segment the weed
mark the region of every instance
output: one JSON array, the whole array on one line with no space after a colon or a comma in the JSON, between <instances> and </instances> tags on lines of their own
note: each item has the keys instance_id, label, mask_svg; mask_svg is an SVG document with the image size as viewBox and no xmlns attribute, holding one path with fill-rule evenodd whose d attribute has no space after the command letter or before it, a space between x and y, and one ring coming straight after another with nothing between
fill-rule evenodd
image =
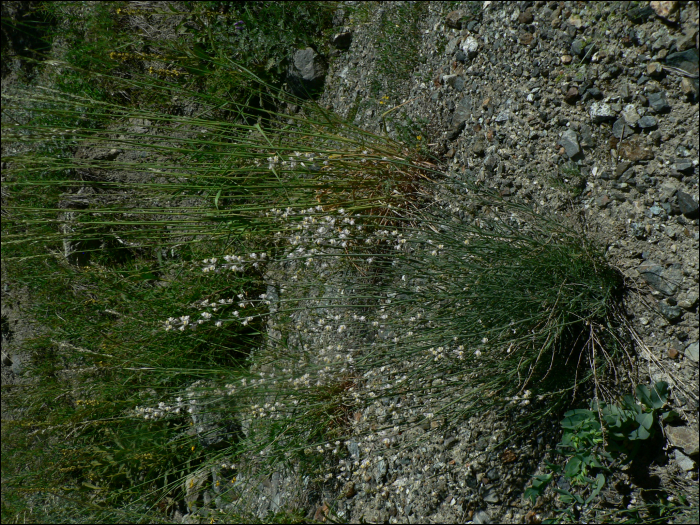
<instances>
[{"instance_id":1,"label":"weed","mask_svg":"<svg viewBox=\"0 0 700 525\"><path fill-rule=\"evenodd\" d=\"M549 179L552 186L566 192L573 197L579 197L583 192L586 186L586 179L582 175L578 166L574 163L570 163L560 168L560 177L552 177Z\"/></svg>"},{"instance_id":2,"label":"weed","mask_svg":"<svg viewBox=\"0 0 700 525\"><path fill-rule=\"evenodd\" d=\"M173 511L168 501L187 499L186 476L241 456L236 491L251 490L255 479L281 461L303 460L300 472L318 476L328 451L317 447L340 434L348 416L343 394L352 383L313 384L293 396L278 388L284 407L251 378L251 369L261 363L253 350L263 346L265 305L245 300L263 292L262 267L252 260L245 270L204 276L195 261L214 254L227 259L232 252L275 251L273 233L294 227L265 217L276 205L295 211L312 204L326 210L345 204L356 211L395 201L397 182L418 176L399 143L361 131L316 106L293 99L233 63L203 64L195 52L178 62L192 79L133 72L126 78L54 61L47 66L106 81L115 90L132 92L130 103L88 92L78 94L48 89L3 94L3 143L23 146L7 157L7 178L3 182L3 267L29 286L37 308L30 313L48 332L31 343L35 361L28 374L42 378L40 389L32 383L8 395L8 403L23 404L25 421L43 421L55 475L49 479L37 474L9 476L3 490L27 482L41 492L55 485L88 491L103 510L86 505L79 514L96 521ZM199 78L225 71L239 97L229 101L196 89ZM199 108L193 116L162 114L161 103L176 96ZM291 102L303 107L301 115L284 125L277 109ZM243 322L236 322L233 299L250 307ZM167 316L188 332L159 330ZM183 310L202 309L203 298L208 307L190 323ZM232 318L219 323L205 323L212 314ZM326 423L308 430L308 417ZM249 461L252 450L263 460ZM204 290L195 284L208 276ZM71 495L68 488L58 490L63 497ZM270 411L284 417L266 419Z\"/></svg>"},{"instance_id":3,"label":"weed","mask_svg":"<svg viewBox=\"0 0 700 525\"><path fill-rule=\"evenodd\" d=\"M380 11L378 32L380 36L376 45L376 53L377 57L374 74L372 93L376 96L381 92L389 94L393 101L398 101L408 95L403 88L418 64L424 60L419 53L420 41L420 24L429 5L421 2L397 3L394 7L388 6Z\"/></svg>"},{"instance_id":4,"label":"weed","mask_svg":"<svg viewBox=\"0 0 700 525\"><path fill-rule=\"evenodd\" d=\"M547 463L553 473L534 476L532 484L525 492L525 496L535 502L554 478L555 474L563 475L574 489L555 488L562 502L570 507L562 513L574 521L578 520L581 512L585 511L597 497L606 483L606 474L617 466L630 463L638 455L642 442L651 438L658 429L660 423L670 421L677 416L673 410L665 410L669 392L668 383L658 382L651 389L643 384L636 387L636 397L625 395L619 405L592 401L589 409L577 409L566 412L561 424L564 431L561 441L557 446L557 452L565 457L562 465Z\"/></svg>"}]
</instances>

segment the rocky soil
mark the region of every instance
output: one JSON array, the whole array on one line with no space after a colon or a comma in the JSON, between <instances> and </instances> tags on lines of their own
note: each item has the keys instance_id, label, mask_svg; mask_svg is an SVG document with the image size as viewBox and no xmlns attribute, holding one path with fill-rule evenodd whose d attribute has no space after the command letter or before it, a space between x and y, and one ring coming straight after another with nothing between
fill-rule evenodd
<instances>
[{"instance_id":1,"label":"rocky soil","mask_svg":"<svg viewBox=\"0 0 700 525\"><path fill-rule=\"evenodd\" d=\"M388 94L402 102L407 117L425 122L432 150L443 158L452 173L474 177L504 194L516 196L545 209L577 214L596 238L606 245L610 262L628 276L631 290L626 301L630 321L650 353L645 359L651 380L678 380L673 401L687 419L685 426L665 428L668 443L664 457L655 460L647 477L687 480L697 496L698 418L698 6L691 2L593 3L557 2L488 2L456 9L433 1L421 23L417 46L421 58L409 83L394 85L385 77L379 94L373 94L373 81L378 73L381 11L397 8L385 3L364 25L342 28L352 34L352 45L332 58L322 101L344 116L355 114L355 121L372 130L381 130L383 107L368 105L356 110L357 101ZM537 519L520 497L530 475L543 466L546 430L496 452L491 448L507 430L507 423L486 416L432 436L427 444L400 457L388 455L365 474L350 480L338 510L349 521L516 523ZM623 471L619 480L634 487L628 501L633 501L644 482ZM364 452L352 443L350 452L360 460ZM362 419L370 424L379 414L369 413ZM399 441L416 439L408 433L397 437ZM608 493L608 501L620 500L621 495ZM363 446L370 448L381 446L378 440Z\"/></svg>"},{"instance_id":2,"label":"rocky soil","mask_svg":"<svg viewBox=\"0 0 700 525\"><path fill-rule=\"evenodd\" d=\"M405 81L387 74L383 21L404 2L381 3L360 21L339 10L336 44L328 57L321 103L371 131L380 131L386 119L388 133L399 135L398 119L382 118L386 110L403 103L392 115L422 123L419 137L453 175L470 178L543 209L576 216L593 236L606 247L610 262L627 276L630 290L624 301L630 324L639 336L639 352L646 376L652 381L667 380L672 386L672 405L683 415L682 425L664 428L667 445L646 471L619 471L600 497L617 505L639 504L642 490L660 484L673 494L687 493L697 507L698 453L698 172L699 130L698 93L698 5L694 2L539 2L428 3L405 51L397 44L397 52L419 58ZM352 522L433 523L536 523L559 503L550 492L534 510L521 496L532 475L542 472L555 441L556 420L500 449L495 447L508 435L510 423L487 414L466 422L429 425L406 432L347 441L348 461L332 467L333 477L322 488L301 498L311 518L323 520L330 506L339 518ZM21 322L11 304L22 296L3 284L3 384L21 371ZM262 514L300 497L294 477L280 473L258 487L250 508ZM357 418L356 433L363 436L389 409L377 402ZM188 523L210 518L177 513L176 519ZM221 502L214 493L203 496L213 510ZM391 440L391 450L378 456L385 439Z\"/></svg>"}]
</instances>

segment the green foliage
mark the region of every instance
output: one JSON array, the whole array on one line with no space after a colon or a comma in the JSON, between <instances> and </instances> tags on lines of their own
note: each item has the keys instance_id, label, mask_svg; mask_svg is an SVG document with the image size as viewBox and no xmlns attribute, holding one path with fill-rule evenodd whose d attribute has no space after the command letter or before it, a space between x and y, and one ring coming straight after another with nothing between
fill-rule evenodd
<instances>
[{"instance_id":1,"label":"green foliage","mask_svg":"<svg viewBox=\"0 0 700 525\"><path fill-rule=\"evenodd\" d=\"M586 186L586 179L581 174L579 166L572 162L561 167L559 176L549 179L552 186L568 193L573 197L577 197L581 195Z\"/></svg>"},{"instance_id":2,"label":"green foliage","mask_svg":"<svg viewBox=\"0 0 700 525\"><path fill-rule=\"evenodd\" d=\"M277 88L291 49L311 45L323 48L337 3L201 2L186 4L184 12L125 3L42 3L54 60L44 64L46 86L3 95L3 143L19 146L4 158L2 266L31 296L30 317L45 330L24 345L33 355L25 383L3 391L3 401L23 410L15 422L3 422L3 521L23 521L153 522L166 520L200 475L207 489L212 471L225 472L230 487L220 497L246 505L238 490L283 467L322 484L332 462L348 453L343 447L356 415L378 397L388 400L410 397L425 407L424 419L459 421L489 409L520 414L532 424L567 403L562 395L603 376L623 343L614 317L623 281L576 227L484 190L477 185L449 180L424 161L427 123L401 115L392 120L398 141L366 132L310 102L300 101ZM616 405L600 403L566 413L559 450L567 462L552 469L584 492L560 491L563 502L590 505L604 486L608 469L636 453L636 446L655 432L657 415L666 420L667 385L639 388ZM420 57L419 31L429 5L418 1L383 6L364 4L344 7L366 20L382 6L377 73L371 85L378 100L354 104L351 121L359 109L385 110L400 94ZM305 344L313 320L336 333L362 333L363 342L333 357ZM151 17L173 17L175 33L151 40L132 37L130 23ZM295 274L273 310L267 294L270 275L257 252ZM52 511L27 519L24 491L35 491ZM404 428L421 423L392 404L392 420L379 423ZM303 514L292 509L265 517L270 522L303 522ZM526 496L536 499L556 474L537 476ZM365 398L363 388L379 370L387 383ZM250 257L246 268L231 268L233 256ZM224 260L230 266L203 272L204 257L213 268ZM300 310L309 316L306 327L293 316ZM476 16L481 5L470 3L467 17ZM333 291L339 281L349 293Z\"/></svg>"},{"instance_id":3,"label":"green foliage","mask_svg":"<svg viewBox=\"0 0 700 525\"><path fill-rule=\"evenodd\" d=\"M402 97L406 95L404 88L417 65L425 61L425 55L421 56L420 51L420 29L428 8L428 2L402 2L392 6L388 5L382 10L379 21L378 38L376 45L376 68L373 74L376 75L376 81L380 83L384 92L390 96L392 101L400 101Z\"/></svg>"},{"instance_id":4,"label":"green foliage","mask_svg":"<svg viewBox=\"0 0 700 525\"><path fill-rule=\"evenodd\" d=\"M180 33L190 32L194 37L194 46L208 56L231 59L272 82L281 82L289 61L289 55L293 50L310 46L320 48L327 46L327 38L332 27L332 18L338 2L297 2L186 2L186 12L183 20L178 27Z\"/></svg>"},{"instance_id":5,"label":"green foliage","mask_svg":"<svg viewBox=\"0 0 700 525\"><path fill-rule=\"evenodd\" d=\"M563 436L556 451L565 458L561 464L547 464L553 473L534 476L531 486L527 488L524 495L534 503L554 478L554 474L563 475L573 487L580 487L577 492L559 488L554 489L560 496L560 501L572 507L564 512L572 516L578 516L582 506L588 506L596 499L606 482L606 474L615 466L631 462L638 454L642 441L650 439L658 429L659 422L671 421L677 416L676 412L666 409L669 392L668 383L661 381L650 387L640 384L635 388L636 397L626 394L617 405L598 401L591 401L590 409L576 409L566 412L562 421Z\"/></svg>"},{"instance_id":6,"label":"green foliage","mask_svg":"<svg viewBox=\"0 0 700 525\"><path fill-rule=\"evenodd\" d=\"M423 118L419 117L415 120L403 113L403 114L392 119L387 119L387 121L392 123L395 129L396 139L414 149L424 156L429 158L430 154L427 145L429 141L427 126L428 122Z\"/></svg>"}]
</instances>

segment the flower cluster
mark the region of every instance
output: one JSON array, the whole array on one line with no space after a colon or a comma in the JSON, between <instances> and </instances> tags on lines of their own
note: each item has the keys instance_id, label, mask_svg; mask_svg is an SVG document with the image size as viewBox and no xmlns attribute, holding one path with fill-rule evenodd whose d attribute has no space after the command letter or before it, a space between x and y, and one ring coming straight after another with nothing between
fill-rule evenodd
<instances>
[{"instance_id":1,"label":"flower cluster","mask_svg":"<svg viewBox=\"0 0 700 525\"><path fill-rule=\"evenodd\" d=\"M159 402L157 407L146 407L136 406L134 412L137 417L141 417L146 420L152 420L161 419L170 415L177 415L185 411L185 403L181 397L177 397L174 404L168 404L164 402Z\"/></svg>"},{"instance_id":2,"label":"flower cluster","mask_svg":"<svg viewBox=\"0 0 700 525\"><path fill-rule=\"evenodd\" d=\"M266 159L268 163L268 169L273 171L279 168L293 170L297 168L297 165L312 171L317 171L320 169L313 163L316 157L316 153L310 152L302 153L296 150L293 154L288 156L285 161L278 153ZM324 159L323 164L327 166L330 162ZM299 160L303 156L305 160ZM308 165L308 167L306 163L312 163Z\"/></svg>"},{"instance_id":3,"label":"flower cluster","mask_svg":"<svg viewBox=\"0 0 700 525\"><path fill-rule=\"evenodd\" d=\"M203 265L202 271L205 273L212 272L220 272L226 270L237 272L242 272L246 270L248 266L252 266L258 270L267 259L267 255L264 251L260 253L252 253L240 256L234 255L227 255L223 257L223 262L217 258L205 259L202 261Z\"/></svg>"}]
</instances>

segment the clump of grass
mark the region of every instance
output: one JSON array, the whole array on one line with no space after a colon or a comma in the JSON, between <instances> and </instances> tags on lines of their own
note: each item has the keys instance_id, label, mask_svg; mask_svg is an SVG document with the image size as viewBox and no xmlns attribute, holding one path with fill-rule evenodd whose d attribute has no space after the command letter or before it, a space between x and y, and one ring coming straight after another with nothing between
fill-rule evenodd
<instances>
[{"instance_id":1,"label":"clump of grass","mask_svg":"<svg viewBox=\"0 0 700 525\"><path fill-rule=\"evenodd\" d=\"M309 102L300 115L283 114L285 104L303 104L230 63L226 67L240 98L221 101L197 90L188 80L149 74L102 78L130 93L141 93L138 106L46 88L3 94L3 145L8 147L6 178L3 182L3 263L13 277L29 285L36 307L30 314L49 332L31 343L34 359L30 375L42 381L15 388L7 399L16 406L24 405L22 428L31 436L45 433L56 476L43 478L39 471L9 477L4 489L26 483L42 494L58 483L63 497L75 486L92 494L95 504L83 507L85 519L101 521L172 513L184 499L194 510L203 486L223 480L194 482L192 476L216 468L230 477L224 496L238 502L242 490L255 490L260 475L288 457L275 450L301 449L322 439L318 433L301 433L293 446L278 435L296 436L294 422L305 421L289 398L271 406L284 417L271 428L255 422L268 406L271 393L253 383L252 370L267 363L254 350L265 345L264 304L247 300L265 290L263 256L276 251L273 233L293 229L295 224L280 224L268 210L281 205L291 212L312 204L320 208L384 209L387 203L398 202L402 191L422 175L398 143L363 132ZM327 410L344 389L329 392L316 386L303 394L304 414L330 418L338 432L344 409ZM194 261L213 255L225 258L247 253L248 267L207 280L204 290L196 283L205 277ZM207 311L219 315L233 310L233 299L253 306L254 316L246 322L205 323L207 315L191 319L182 314L208 301ZM163 114L157 105L177 95L197 108L193 116ZM162 320L170 317L189 329L186 333L162 331ZM259 460L234 468L236 460L272 448ZM69 64L52 61L48 66L74 70ZM247 378L252 388L235 388Z\"/></svg>"},{"instance_id":2,"label":"clump of grass","mask_svg":"<svg viewBox=\"0 0 700 525\"><path fill-rule=\"evenodd\" d=\"M410 369L403 381L423 382L441 376L460 393L458 408L450 401L444 406L451 414L468 413L470 404L484 411L484 404L516 401L527 389L532 397L551 395L560 390L573 390L576 385L613 362L603 350L618 348L612 323L614 306L622 285L621 277L606 265L603 255L572 228L562 225L557 219L540 216L527 208L484 192L465 199L482 210L478 218L456 221L442 210L395 210L385 230L373 222L377 217L360 214L332 217L309 210L301 232L291 234L289 259L317 265L327 274L336 261L346 259L358 268L357 276L348 282L347 267L337 266L352 293L326 300L327 308L333 306L347 309L334 323L321 323L323 331L358 331L357 312L352 309L353 296L374 304L371 322L378 333L369 348L355 349L354 366L360 376L385 366L385 378L404 375ZM323 224L347 224L338 237L327 239ZM393 386L384 396L395 395ZM569 373L562 374L568 363Z\"/></svg>"},{"instance_id":3,"label":"clump of grass","mask_svg":"<svg viewBox=\"0 0 700 525\"><path fill-rule=\"evenodd\" d=\"M416 426L454 424L490 410L518 418L518 428L535 425L549 414L563 409L578 393L609 395L606 375L619 380L617 365L627 348L625 337L618 325L617 303L622 285L621 277L605 263L604 256L572 226L471 185L456 183L423 186L412 207L388 207L382 214L326 210L320 206L298 211L273 209L268 213L287 228L279 228L277 256L267 261L268 292L252 300L241 300L233 314L206 313L207 323L245 325L262 316L268 320L268 338L250 361L250 375L225 385L237 405L244 436L234 458L246 486L243 501L254 501L256 476L278 474L301 483L305 474L320 483L361 483L361 476L381 459L373 455L393 446L397 435ZM242 256L220 260L207 259L202 266L206 273L242 271L256 258ZM190 329L182 318L166 321L164 328ZM363 452L358 456L350 451L353 441ZM474 215L460 215L464 206Z\"/></svg>"},{"instance_id":4,"label":"clump of grass","mask_svg":"<svg viewBox=\"0 0 700 525\"><path fill-rule=\"evenodd\" d=\"M16 474L3 488L24 483L44 492L58 483L64 496L76 487L91 495L82 511L85 520L163 519L177 510L209 516L203 493L215 494L231 517L274 515L276 508L256 508L264 476L276 477L290 489L279 507L303 508L314 485L353 480L374 461L368 452L359 458L349 451L351 440L362 440L363 449L378 443L389 446L400 429L445 419L456 422L489 409L539 420L562 404L562 394L600 381L625 346L615 324L615 305L622 283L601 254L576 228L468 184L451 181L400 143L360 130L320 107L291 97L230 60L209 60L197 51L161 58L177 75L132 71L125 75L53 61L47 65L102 80L115 98L45 88L3 95L3 145L11 145L3 188L3 263L31 287L38 307L32 313L49 331L33 342L37 382L15 389L13 403L27 403L23 418L29 436L45 435L56 477ZM206 91L212 78L229 86L229 98ZM377 417L374 429L360 424L365 417Z\"/></svg>"},{"instance_id":5,"label":"clump of grass","mask_svg":"<svg viewBox=\"0 0 700 525\"><path fill-rule=\"evenodd\" d=\"M163 246L195 240L201 234L231 236L234 232L251 234L263 224L256 212L276 206L306 206L312 203L367 205L372 201L391 199L397 180L414 178L400 164L405 163L400 144L353 128L317 106L308 106L303 116L280 114L281 106L299 101L270 86L265 86L249 72L228 65L230 82L244 93L258 83L258 107L234 100L222 102L230 121L220 121L207 116L164 115L152 106L143 105L138 109L52 90L2 96L7 124L3 128L4 141L41 145L41 155L34 151L6 156L11 165L5 187L10 192L43 186L43 191L16 205L10 202L3 247L26 241L24 224L62 224L58 231L46 232L40 240L80 238L82 251L101 249L97 244L110 237L123 246L144 246L144 240ZM201 104L200 115L216 111L209 97L179 84L146 75L123 81L123 89L153 90L161 97L190 97L190 104ZM391 179L383 176L387 168L395 171ZM71 67L52 62L53 67Z\"/></svg>"}]
</instances>

